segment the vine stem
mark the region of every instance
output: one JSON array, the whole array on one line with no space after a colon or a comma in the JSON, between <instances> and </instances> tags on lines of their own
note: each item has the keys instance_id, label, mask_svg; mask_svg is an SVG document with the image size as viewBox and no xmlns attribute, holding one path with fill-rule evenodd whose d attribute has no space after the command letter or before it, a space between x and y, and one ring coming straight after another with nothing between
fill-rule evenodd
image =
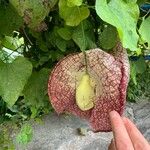
<instances>
[{"instance_id":1,"label":"vine stem","mask_svg":"<svg viewBox=\"0 0 150 150\"><path fill-rule=\"evenodd\" d=\"M86 4L84 4L82 5L95 10L95 6L90 6Z\"/></svg>"},{"instance_id":2,"label":"vine stem","mask_svg":"<svg viewBox=\"0 0 150 150\"><path fill-rule=\"evenodd\" d=\"M33 46L33 44L26 33L25 29L23 27L22 29L24 34L31 46L32 44Z\"/></svg>"},{"instance_id":3,"label":"vine stem","mask_svg":"<svg viewBox=\"0 0 150 150\"><path fill-rule=\"evenodd\" d=\"M150 13L150 8L145 15L143 16L144 20L149 13Z\"/></svg>"},{"instance_id":4,"label":"vine stem","mask_svg":"<svg viewBox=\"0 0 150 150\"><path fill-rule=\"evenodd\" d=\"M87 56L85 50L86 49L81 49L82 53L83 53L85 65L86 69L86 73L88 74L87 60ZM82 20L81 23L81 28L82 32L83 44L85 48L85 43L86 45L85 41L86 43L85 39L84 26ZM81 14L78 6L79 17L81 18Z\"/></svg>"}]
</instances>

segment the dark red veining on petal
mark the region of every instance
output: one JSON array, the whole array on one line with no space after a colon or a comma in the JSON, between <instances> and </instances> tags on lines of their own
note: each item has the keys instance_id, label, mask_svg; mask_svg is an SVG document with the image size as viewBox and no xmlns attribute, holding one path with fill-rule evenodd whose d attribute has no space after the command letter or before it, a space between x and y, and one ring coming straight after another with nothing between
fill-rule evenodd
<instances>
[{"instance_id":1,"label":"dark red veining on petal","mask_svg":"<svg viewBox=\"0 0 150 150\"><path fill-rule=\"evenodd\" d=\"M87 56L88 64L88 72L92 78L96 79L96 98L94 101L94 107L88 111L84 111L80 110L76 103L75 98L75 94L76 84L80 73L85 71L84 58L82 53L70 55L64 58L56 65L51 74L48 85L48 92L52 105L57 113L69 112L82 118L87 119L90 123L92 127L93 131L109 131L111 130L109 118L109 111L115 110L121 114L122 114L124 109L126 98L126 92L129 79L129 64L127 54L125 48L124 50L119 42L114 49L113 53L109 54L99 49L90 50L86 52Z\"/></svg>"}]
</instances>

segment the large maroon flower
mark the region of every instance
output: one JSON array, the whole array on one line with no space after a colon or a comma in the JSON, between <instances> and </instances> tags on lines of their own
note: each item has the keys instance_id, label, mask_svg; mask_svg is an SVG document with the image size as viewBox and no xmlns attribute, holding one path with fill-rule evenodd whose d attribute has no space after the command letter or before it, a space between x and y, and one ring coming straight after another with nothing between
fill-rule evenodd
<instances>
[{"instance_id":1,"label":"large maroon flower","mask_svg":"<svg viewBox=\"0 0 150 150\"><path fill-rule=\"evenodd\" d=\"M96 83L95 87L95 92L94 107L89 110L83 111L80 109L76 103L75 94L76 90L76 86L81 78L86 69L83 53L76 54L72 54L64 58L58 62L51 74L48 85L48 92L52 105L58 114L65 112L68 112L88 120L90 123L94 131L110 131L111 129L109 118L109 111L116 110L121 116L124 109L126 98L126 92L129 79L129 63L126 51L121 45L122 44L118 43L111 54L109 54L99 49L93 49L86 52L87 62L87 66L88 72L90 76Z\"/></svg>"}]
</instances>

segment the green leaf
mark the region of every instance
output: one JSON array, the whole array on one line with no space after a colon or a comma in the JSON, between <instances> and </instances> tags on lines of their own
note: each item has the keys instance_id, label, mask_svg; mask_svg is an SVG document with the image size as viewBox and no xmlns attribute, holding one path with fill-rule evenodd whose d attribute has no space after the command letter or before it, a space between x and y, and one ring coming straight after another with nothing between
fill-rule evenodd
<instances>
[{"instance_id":1,"label":"green leaf","mask_svg":"<svg viewBox=\"0 0 150 150\"><path fill-rule=\"evenodd\" d=\"M57 4L58 0L49 0L45 2L48 3L48 4L51 10L56 4Z\"/></svg>"},{"instance_id":2,"label":"green leaf","mask_svg":"<svg viewBox=\"0 0 150 150\"><path fill-rule=\"evenodd\" d=\"M87 49L89 49L96 48L95 39L93 29L91 25L88 21L83 21L85 22L81 22L81 24L73 31L72 38L76 44L80 47L81 50L83 51Z\"/></svg>"},{"instance_id":3,"label":"green leaf","mask_svg":"<svg viewBox=\"0 0 150 150\"><path fill-rule=\"evenodd\" d=\"M66 25L71 26L75 26L79 25L81 21L82 21L88 17L90 13L89 9L85 6L83 6L77 7L79 6L72 7L68 7L67 4L67 0L60 0L59 3L59 13L61 18L65 20L66 24Z\"/></svg>"},{"instance_id":4,"label":"green leaf","mask_svg":"<svg viewBox=\"0 0 150 150\"><path fill-rule=\"evenodd\" d=\"M67 41L64 40L60 38L57 38L56 41L56 46L63 52L65 52L67 47Z\"/></svg>"},{"instance_id":5,"label":"green leaf","mask_svg":"<svg viewBox=\"0 0 150 150\"><path fill-rule=\"evenodd\" d=\"M137 2L139 5L143 4L147 1L149 0L137 0Z\"/></svg>"},{"instance_id":6,"label":"green leaf","mask_svg":"<svg viewBox=\"0 0 150 150\"><path fill-rule=\"evenodd\" d=\"M6 51L5 50L1 50L0 53L0 60L2 60L4 62L9 62L9 63L13 61L15 59L13 57L9 57L10 54Z\"/></svg>"},{"instance_id":7,"label":"green leaf","mask_svg":"<svg viewBox=\"0 0 150 150\"><path fill-rule=\"evenodd\" d=\"M118 31L119 35L120 38L125 48L129 48L130 50L135 51L137 48L137 43L139 38L137 34L136 29L137 22L139 15L139 9L137 3L136 5L136 0L130 1L129 0L125 2L122 0L110 0L109 4L108 2L107 4L107 0L96 0L96 11L100 18L106 22L116 27Z\"/></svg>"},{"instance_id":8,"label":"green leaf","mask_svg":"<svg viewBox=\"0 0 150 150\"><path fill-rule=\"evenodd\" d=\"M38 43L36 43L42 51L47 52L48 50L48 44L41 38L43 37L39 37L36 42Z\"/></svg>"},{"instance_id":9,"label":"green leaf","mask_svg":"<svg viewBox=\"0 0 150 150\"><path fill-rule=\"evenodd\" d=\"M9 127L8 124L7 126L5 122L5 125L4 125L1 124L0 128L1 126L0 135L0 146L1 148L0 149L3 150L15 150L15 146L12 139L10 135L10 126L13 124L9 122Z\"/></svg>"},{"instance_id":10,"label":"green leaf","mask_svg":"<svg viewBox=\"0 0 150 150\"><path fill-rule=\"evenodd\" d=\"M130 64L131 67L130 72L131 78L134 84L137 85L137 81L136 78L137 74L143 74L146 70L147 67L145 61L143 57L140 57L137 61L131 62L131 66Z\"/></svg>"},{"instance_id":11,"label":"green leaf","mask_svg":"<svg viewBox=\"0 0 150 150\"><path fill-rule=\"evenodd\" d=\"M30 62L26 59L22 57L18 57L12 62L14 63L6 64L1 61L0 62L0 97L1 95L3 99L10 107L14 105L18 98L21 94L26 83L31 74L32 70L32 66Z\"/></svg>"},{"instance_id":12,"label":"green leaf","mask_svg":"<svg viewBox=\"0 0 150 150\"><path fill-rule=\"evenodd\" d=\"M38 109L40 107L44 106L44 98L47 93L47 86L49 74L49 71L50 73L49 69L46 69L44 68L38 72L33 72L26 85L23 92L26 103L30 106L33 106L37 108Z\"/></svg>"},{"instance_id":13,"label":"green leaf","mask_svg":"<svg viewBox=\"0 0 150 150\"><path fill-rule=\"evenodd\" d=\"M136 77L137 73L136 68L136 64L132 62L130 65L130 69L131 67L130 71L130 75L132 80L135 85L137 85L137 81Z\"/></svg>"},{"instance_id":14,"label":"green leaf","mask_svg":"<svg viewBox=\"0 0 150 150\"><path fill-rule=\"evenodd\" d=\"M23 24L23 20L18 14L14 8L13 8L11 4L8 4L7 6L0 3L0 35L2 34L7 35L11 35L14 30L18 30Z\"/></svg>"},{"instance_id":15,"label":"green leaf","mask_svg":"<svg viewBox=\"0 0 150 150\"><path fill-rule=\"evenodd\" d=\"M150 15L149 17L145 19L142 23L140 27L139 32L143 41L148 43L148 47L150 47Z\"/></svg>"},{"instance_id":16,"label":"green leaf","mask_svg":"<svg viewBox=\"0 0 150 150\"><path fill-rule=\"evenodd\" d=\"M62 28L59 28L57 31L59 35L59 36L65 40L70 40L71 38L72 33L70 29L66 27Z\"/></svg>"},{"instance_id":17,"label":"green leaf","mask_svg":"<svg viewBox=\"0 0 150 150\"><path fill-rule=\"evenodd\" d=\"M32 139L33 135L33 130L31 125L27 124L26 124L24 125L23 125L21 129L16 138L16 141L21 144L25 145L29 143Z\"/></svg>"},{"instance_id":18,"label":"green leaf","mask_svg":"<svg viewBox=\"0 0 150 150\"><path fill-rule=\"evenodd\" d=\"M145 72L146 70L146 65L145 61L143 57L140 57L137 61L133 62L135 63L135 66L136 72L141 74Z\"/></svg>"},{"instance_id":19,"label":"green leaf","mask_svg":"<svg viewBox=\"0 0 150 150\"><path fill-rule=\"evenodd\" d=\"M67 0L67 6L72 7L77 6L81 6L83 1L84 0Z\"/></svg>"},{"instance_id":20,"label":"green leaf","mask_svg":"<svg viewBox=\"0 0 150 150\"><path fill-rule=\"evenodd\" d=\"M31 112L31 118L35 118L37 115L38 109L34 106L33 106L30 108Z\"/></svg>"},{"instance_id":21,"label":"green leaf","mask_svg":"<svg viewBox=\"0 0 150 150\"><path fill-rule=\"evenodd\" d=\"M47 54L46 56L42 55L39 57L38 65L42 66L44 63L48 62L49 58L49 56Z\"/></svg>"},{"instance_id":22,"label":"green leaf","mask_svg":"<svg viewBox=\"0 0 150 150\"><path fill-rule=\"evenodd\" d=\"M117 35L118 37L117 33L116 28L112 26L108 25L104 28L104 29L102 33L100 34L99 39L100 46L104 49L111 49L116 45L117 39Z\"/></svg>"},{"instance_id":23,"label":"green leaf","mask_svg":"<svg viewBox=\"0 0 150 150\"><path fill-rule=\"evenodd\" d=\"M57 1L57 0L50 2L49 0L44 2L45 1L37 0L27 0L23 1L17 0L11 0L10 2L22 17L24 17L24 20L27 25L28 23L28 26L32 29L36 30L41 27L42 29L42 22L43 22L45 18L48 14L51 8Z\"/></svg>"},{"instance_id":24,"label":"green leaf","mask_svg":"<svg viewBox=\"0 0 150 150\"><path fill-rule=\"evenodd\" d=\"M4 46L6 48L13 50L15 50L23 44L24 44L24 39L22 38L14 38L10 36L5 36L2 40L2 46Z\"/></svg>"},{"instance_id":25,"label":"green leaf","mask_svg":"<svg viewBox=\"0 0 150 150\"><path fill-rule=\"evenodd\" d=\"M52 32L48 34L48 39L51 44L55 47L55 46L63 52L66 51L67 45L67 41L60 37L58 33L58 29L60 29L58 27L54 27L53 31Z\"/></svg>"},{"instance_id":26,"label":"green leaf","mask_svg":"<svg viewBox=\"0 0 150 150\"><path fill-rule=\"evenodd\" d=\"M57 50L58 51L51 51L51 52L49 56L49 58L53 61L51 62L55 62L58 61L64 57L63 53Z\"/></svg>"}]
</instances>

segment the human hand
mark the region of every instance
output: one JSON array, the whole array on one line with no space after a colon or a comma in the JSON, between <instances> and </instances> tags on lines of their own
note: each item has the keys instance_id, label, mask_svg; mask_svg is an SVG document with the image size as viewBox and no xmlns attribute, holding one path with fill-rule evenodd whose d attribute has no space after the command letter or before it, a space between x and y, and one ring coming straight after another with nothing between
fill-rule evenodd
<instances>
[{"instance_id":1,"label":"human hand","mask_svg":"<svg viewBox=\"0 0 150 150\"><path fill-rule=\"evenodd\" d=\"M124 117L122 119L120 116L116 111L112 111L111 113L110 111L110 118L113 134L114 138L109 146L108 150L150 150L150 146L146 139L143 136L137 128L129 119Z\"/></svg>"}]
</instances>

